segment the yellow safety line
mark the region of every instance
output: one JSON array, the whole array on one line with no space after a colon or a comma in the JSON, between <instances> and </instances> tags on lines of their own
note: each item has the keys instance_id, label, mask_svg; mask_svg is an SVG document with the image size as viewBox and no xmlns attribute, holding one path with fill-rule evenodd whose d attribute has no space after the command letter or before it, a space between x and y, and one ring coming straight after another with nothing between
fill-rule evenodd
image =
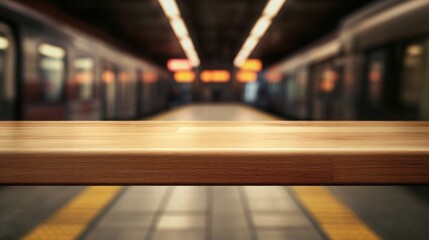
<instances>
[{"instance_id":1,"label":"yellow safety line","mask_svg":"<svg viewBox=\"0 0 429 240\"><path fill-rule=\"evenodd\" d=\"M330 239L352 240L365 239L363 240L382 239L353 213L354 212L341 202L325 187L292 187L298 198L302 202L304 206L311 214L313 216Z\"/></svg>"},{"instance_id":2,"label":"yellow safety line","mask_svg":"<svg viewBox=\"0 0 429 240\"><path fill-rule=\"evenodd\" d=\"M113 186L94 186L86 188L62 208L60 209L52 216L44 222L37 226L22 239L33 239L42 240L47 239L63 240L76 239L86 228L91 222L113 199L120 191L121 187Z\"/></svg>"}]
</instances>

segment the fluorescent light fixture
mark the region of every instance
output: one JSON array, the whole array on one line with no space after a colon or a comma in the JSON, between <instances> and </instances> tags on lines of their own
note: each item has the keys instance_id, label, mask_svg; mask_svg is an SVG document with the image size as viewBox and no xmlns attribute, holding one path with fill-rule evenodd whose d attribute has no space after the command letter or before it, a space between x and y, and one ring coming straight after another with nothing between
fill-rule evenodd
<instances>
[{"instance_id":1,"label":"fluorescent light fixture","mask_svg":"<svg viewBox=\"0 0 429 240\"><path fill-rule=\"evenodd\" d=\"M171 25L176 35L179 39L184 37L188 35L188 31L184 22L181 18L176 18L171 21L170 22Z\"/></svg>"},{"instance_id":2,"label":"fluorescent light fixture","mask_svg":"<svg viewBox=\"0 0 429 240\"><path fill-rule=\"evenodd\" d=\"M7 38L0 36L0 50L4 50L8 48L10 44L9 40Z\"/></svg>"},{"instance_id":3,"label":"fluorescent light fixture","mask_svg":"<svg viewBox=\"0 0 429 240\"><path fill-rule=\"evenodd\" d=\"M195 57L191 57L190 60L194 66L199 66L200 65L200 61L198 57L196 55Z\"/></svg>"},{"instance_id":4,"label":"fluorescent light fixture","mask_svg":"<svg viewBox=\"0 0 429 240\"><path fill-rule=\"evenodd\" d=\"M256 38L252 36L253 37L249 37L244 44L240 52L234 61L234 65L238 67L244 64L244 63L258 43L259 41L260 40Z\"/></svg>"},{"instance_id":5,"label":"fluorescent light fixture","mask_svg":"<svg viewBox=\"0 0 429 240\"><path fill-rule=\"evenodd\" d=\"M177 5L175 0L159 0L159 2L164 12L167 16L169 18L173 18L180 17L180 12Z\"/></svg>"},{"instance_id":6,"label":"fluorescent light fixture","mask_svg":"<svg viewBox=\"0 0 429 240\"><path fill-rule=\"evenodd\" d=\"M44 43L39 46L39 53L44 56L57 59L61 59L65 57L65 50L62 48L52 45Z\"/></svg>"},{"instance_id":7,"label":"fluorescent light fixture","mask_svg":"<svg viewBox=\"0 0 429 240\"><path fill-rule=\"evenodd\" d=\"M271 22L272 22L270 18L266 16L262 16L257 22L253 28L251 32L251 35L255 36L258 38L259 38L264 35L264 34L267 30L271 24Z\"/></svg>"},{"instance_id":8,"label":"fluorescent light fixture","mask_svg":"<svg viewBox=\"0 0 429 240\"><path fill-rule=\"evenodd\" d=\"M164 12L169 19L170 20L170 24L184 51L189 61L194 68L200 65L200 61L196 52L192 41L190 37L189 38L189 33L187 28L181 16L180 11L177 5L176 0L158 0Z\"/></svg>"},{"instance_id":9,"label":"fluorescent light fixture","mask_svg":"<svg viewBox=\"0 0 429 240\"><path fill-rule=\"evenodd\" d=\"M265 8L263 12L263 16L264 15L268 16L273 17L278 14L278 13L284 4L286 0L273 0L269 1Z\"/></svg>"},{"instance_id":10,"label":"fluorescent light fixture","mask_svg":"<svg viewBox=\"0 0 429 240\"><path fill-rule=\"evenodd\" d=\"M193 44L190 38L188 37L184 37L186 38L183 38L179 40L182 47L185 51L195 48L193 46Z\"/></svg>"},{"instance_id":11,"label":"fluorescent light fixture","mask_svg":"<svg viewBox=\"0 0 429 240\"><path fill-rule=\"evenodd\" d=\"M272 23L272 19L276 16L284 4L285 4L286 0L269 0L263 11L262 16L258 20L252 29L249 36L245 42L234 60L234 65L237 67L241 67L251 54L259 42L262 37L266 32Z\"/></svg>"},{"instance_id":12,"label":"fluorescent light fixture","mask_svg":"<svg viewBox=\"0 0 429 240\"><path fill-rule=\"evenodd\" d=\"M255 48L259 41L258 39L251 37L247 39L242 48L245 52L250 51L251 51Z\"/></svg>"}]
</instances>

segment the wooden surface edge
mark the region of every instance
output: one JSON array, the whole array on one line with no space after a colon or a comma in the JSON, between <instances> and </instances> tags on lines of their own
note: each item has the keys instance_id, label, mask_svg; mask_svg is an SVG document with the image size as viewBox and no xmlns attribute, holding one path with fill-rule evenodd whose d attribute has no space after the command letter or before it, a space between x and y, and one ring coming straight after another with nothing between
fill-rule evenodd
<instances>
[{"instance_id":1,"label":"wooden surface edge","mask_svg":"<svg viewBox=\"0 0 429 240\"><path fill-rule=\"evenodd\" d=\"M406 151L397 153L381 152L372 153L359 152L355 153L345 152L292 153L282 154L273 152L267 153L251 151L246 153L232 154L227 151L210 154L198 152L161 152L143 155L137 153L117 152L92 153L77 151L73 153L62 154L55 152L0 153L0 184L24 185L43 184L52 184L56 185L71 184L154 185L177 185L184 184L201 185L205 184L212 185L254 184L275 185L280 184L284 185L319 184L327 185L336 184L429 184L429 154L425 152Z\"/></svg>"}]
</instances>

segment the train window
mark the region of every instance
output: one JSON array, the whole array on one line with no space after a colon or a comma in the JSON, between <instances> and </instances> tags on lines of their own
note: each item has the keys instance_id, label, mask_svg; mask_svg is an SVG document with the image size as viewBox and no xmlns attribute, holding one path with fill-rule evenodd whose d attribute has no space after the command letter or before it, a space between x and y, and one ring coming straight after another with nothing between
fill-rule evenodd
<instances>
[{"instance_id":1,"label":"train window","mask_svg":"<svg viewBox=\"0 0 429 240\"><path fill-rule=\"evenodd\" d=\"M41 78L43 82L43 96L46 101L54 103L59 102L64 99L63 98L65 75L65 50L60 47L44 43L39 46L40 61L39 63Z\"/></svg>"},{"instance_id":2,"label":"train window","mask_svg":"<svg viewBox=\"0 0 429 240\"><path fill-rule=\"evenodd\" d=\"M6 84L4 78L5 80L5 77L7 69L7 59L9 44L10 44L8 38L4 35L0 33L0 82L1 100L3 100L4 90L5 89L4 85Z\"/></svg>"},{"instance_id":3,"label":"train window","mask_svg":"<svg viewBox=\"0 0 429 240\"><path fill-rule=\"evenodd\" d=\"M73 78L75 89L72 95L77 98L83 100L88 100L93 98L94 92L94 76L95 64L93 58L84 57L86 58L79 58L75 59L73 64L74 68L74 74Z\"/></svg>"},{"instance_id":4,"label":"train window","mask_svg":"<svg viewBox=\"0 0 429 240\"><path fill-rule=\"evenodd\" d=\"M420 102L424 80L425 62L425 49L423 43L413 43L406 46L405 51L405 55L403 61L403 70L401 92L400 100L402 104L406 107L413 108L417 108Z\"/></svg>"}]
</instances>

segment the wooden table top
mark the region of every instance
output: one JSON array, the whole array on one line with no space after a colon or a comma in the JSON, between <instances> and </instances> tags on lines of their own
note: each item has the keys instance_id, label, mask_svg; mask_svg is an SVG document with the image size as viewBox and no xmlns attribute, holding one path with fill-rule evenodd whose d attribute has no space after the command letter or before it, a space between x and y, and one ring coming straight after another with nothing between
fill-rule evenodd
<instances>
[{"instance_id":1,"label":"wooden table top","mask_svg":"<svg viewBox=\"0 0 429 240\"><path fill-rule=\"evenodd\" d=\"M288 121L236 122L141 122L0 122L0 184L7 184L352 184L429 183L429 122L292 122Z\"/></svg>"}]
</instances>

